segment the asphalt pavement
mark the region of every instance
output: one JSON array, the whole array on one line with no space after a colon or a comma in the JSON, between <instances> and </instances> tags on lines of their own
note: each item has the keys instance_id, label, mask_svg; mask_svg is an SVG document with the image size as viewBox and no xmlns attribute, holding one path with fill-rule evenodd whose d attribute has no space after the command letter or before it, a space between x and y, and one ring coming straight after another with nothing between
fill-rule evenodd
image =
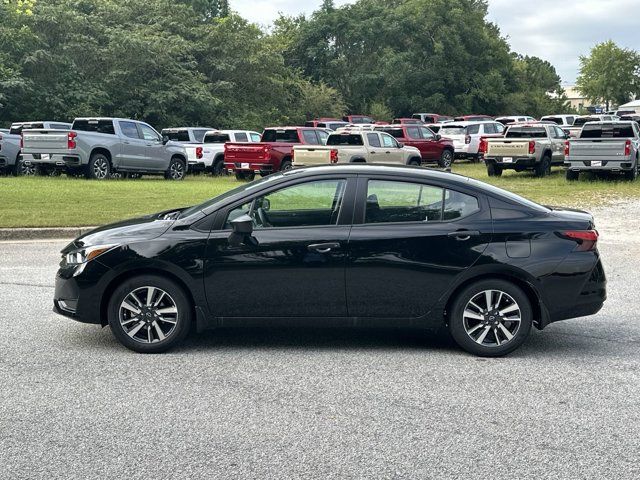
<instances>
[{"instance_id":1,"label":"asphalt pavement","mask_svg":"<svg viewBox=\"0 0 640 480\"><path fill-rule=\"evenodd\" d=\"M504 359L483 359L470 356L446 341L432 339L413 332L266 329L212 331L189 339L182 347L164 355L139 355L122 348L107 329L77 323L51 312L54 276L63 242L0 242L0 476L5 479L174 478L314 478L325 479L368 478L521 478L640 478L640 326L637 303L640 275L639 207L637 201L596 210L610 298L599 315L553 324L542 332L534 331L523 347Z\"/></svg>"}]
</instances>

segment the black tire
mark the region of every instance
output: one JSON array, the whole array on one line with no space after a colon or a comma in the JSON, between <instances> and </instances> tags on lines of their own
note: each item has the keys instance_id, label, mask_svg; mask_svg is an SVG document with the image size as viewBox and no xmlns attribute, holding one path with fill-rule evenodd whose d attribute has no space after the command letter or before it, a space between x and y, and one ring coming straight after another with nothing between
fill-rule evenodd
<instances>
[{"instance_id":1,"label":"black tire","mask_svg":"<svg viewBox=\"0 0 640 480\"><path fill-rule=\"evenodd\" d=\"M237 171L236 170L235 175L236 180L241 181L253 181L255 178L255 172Z\"/></svg>"},{"instance_id":2,"label":"black tire","mask_svg":"<svg viewBox=\"0 0 640 480\"><path fill-rule=\"evenodd\" d=\"M453 151L446 149L442 152L440 159L438 161L438 165L442 168L449 168L453 165L454 161L454 155Z\"/></svg>"},{"instance_id":3,"label":"black tire","mask_svg":"<svg viewBox=\"0 0 640 480\"><path fill-rule=\"evenodd\" d=\"M516 285L507 281L495 279L488 279L479 281L467 287L459 293L453 303L449 319L449 328L452 336L457 344L466 351L475 355L489 357L495 357L505 355L513 351L522 345L528 336L533 322L531 304L525 293ZM492 305L499 304L492 309L486 309L487 302L482 300L485 296L485 291L491 291ZM469 307L471 300L481 309L485 308L488 312L475 314L475 307ZM465 311L482 319L466 316ZM517 316L521 321L508 320ZM505 312L505 316L497 314L499 310ZM512 310L515 304L516 310ZM509 336L503 332L509 332Z\"/></svg>"},{"instance_id":4,"label":"black tire","mask_svg":"<svg viewBox=\"0 0 640 480\"><path fill-rule=\"evenodd\" d=\"M290 170L294 167L292 167L292 163L290 160L286 159L282 161L280 167L280 171L285 171Z\"/></svg>"},{"instance_id":5,"label":"black tire","mask_svg":"<svg viewBox=\"0 0 640 480\"><path fill-rule=\"evenodd\" d=\"M540 177L541 178L546 176L551 173L551 157L548 155L544 155L540 162L534 167L534 172L536 177Z\"/></svg>"},{"instance_id":6,"label":"black tire","mask_svg":"<svg viewBox=\"0 0 640 480\"><path fill-rule=\"evenodd\" d=\"M224 166L224 157L216 157L213 164L212 169L212 174L215 176L220 176L224 175L225 171Z\"/></svg>"},{"instance_id":7,"label":"black tire","mask_svg":"<svg viewBox=\"0 0 640 480\"><path fill-rule=\"evenodd\" d=\"M186 174L186 169L185 162L181 159L177 157L173 157L170 162L169 166L165 173L165 179L169 180L178 181L183 180Z\"/></svg>"},{"instance_id":8,"label":"black tire","mask_svg":"<svg viewBox=\"0 0 640 480\"><path fill-rule=\"evenodd\" d=\"M114 291L108 303L108 322L112 332L118 341L127 348L140 353L160 353L168 350L183 341L189 333L193 319L193 306L184 290L174 282L164 277L152 275L143 275L124 280ZM130 297L132 291L141 302L132 306L142 313L137 314L122 306L125 299ZM147 286L156 289L150 306L146 306L146 298L139 298ZM160 310L172 309L174 305L177 313L156 313ZM163 330L164 339L160 339L157 328ZM161 302L157 307L153 305L162 294ZM144 337L149 334L152 340L151 344ZM140 327L132 336L131 331L136 327ZM132 324L132 328L127 331L127 326ZM135 317L142 320L130 320ZM175 321L174 325L168 321ZM163 315L170 317L165 319ZM127 302L132 305L131 301Z\"/></svg>"},{"instance_id":9,"label":"black tire","mask_svg":"<svg viewBox=\"0 0 640 480\"><path fill-rule=\"evenodd\" d=\"M625 172L625 178L630 181L634 181L637 179L638 175L638 167L636 164L636 167L629 171Z\"/></svg>"},{"instance_id":10,"label":"black tire","mask_svg":"<svg viewBox=\"0 0 640 480\"><path fill-rule=\"evenodd\" d=\"M579 176L580 172L576 171L568 170L566 170L566 180L569 181L575 181L579 180Z\"/></svg>"},{"instance_id":11,"label":"black tire","mask_svg":"<svg viewBox=\"0 0 640 480\"><path fill-rule=\"evenodd\" d=\"M129 173L128 176L129 179L141 179L143 175L140 173Z\"/></svg>"},{"instance_id":12,"label":"black tire","mask_svg":"<svg viewBox=\"0 0 640 480\"><path fill-rule=\"evenodd\" d=\"M407 163L407 165L412 166L421 166L421 159L417 158L413 157L415 158L410 158Z\"/></svg>"},{"instance_id":13,"label":"black tire","mask_svg":"<svg viewBox=\"0 0 640 480\"><path fill-rule=\"evenodd\" d=\"M501 167L492 162L487 164L487 173L489 177L497 177L501 176L503 171Z\"/></svg>"},{"instance_id":14,"label":"black tire","mask_svg":"<svg viewBox=\"0 0 640 480\"><path fill-rule=\"evenodd\" d=\"M14 168L14 176L32 176L36 175L37 171L37 167L32 163L28 165L24 163L21 154L16 158L16 162Z\"/></svg>"},{"instance_id":15,"label":"black tire","mask_svg":"<svg viewBox=\"0 0 640 480\"><path fill-rule=\"evenodd\" d=\"M112 172L111 164L109 158L105 155L101 153L94 153L90 158L89 162L86 169L86 178L90 179L101 180L106 180L111 178L111 170Z\"/></svg>"},{"instance_id":16,"label":"black tire","mask_svg":"<svg viewBox=\"0 0 640 480\"><path fill-rule=\"evenodd\" d=\"M44 165L37 165L36 168L36 175L42 176L55 177L60 176L62 172L60 172L62 171L54 166Z\"/></svg>"}]
</instances>

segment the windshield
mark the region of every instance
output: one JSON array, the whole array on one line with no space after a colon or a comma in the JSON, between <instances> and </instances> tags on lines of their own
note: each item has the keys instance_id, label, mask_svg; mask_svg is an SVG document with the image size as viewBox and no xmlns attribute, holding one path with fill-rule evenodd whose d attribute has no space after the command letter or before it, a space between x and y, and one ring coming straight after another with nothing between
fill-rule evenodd
<instances>
[{"instance_id":1,"label":"windshield","mask_svg":"<svg viewBox=\"0 0 640 480\"><path fill-rule=\"evenodd\" d=\"M546 130L543 128L511 127L508 131L505 136L507 138L547 138Z\"/></svg>"},{"instance_id":2,"label":"windshield","mask_svg":"<svg viewBox=\"0 0 640 480\"><path fill-rule=\"evenodd\" d=\"M467 132L466 127L460 126L455 126L443 125L441 128L440 132L444 135L466 135Z\"/></svg>"},{"instance_id":3,"label":"windshield","mask_svg":"<svg viewBox=\"0 0 640 480\"><path fill-rule=\"evenodd\" d=\"M272 142L295 143L300 143L298 135L298 131L294 129L280 130L273 129L269 129L264 131L261 141L264 142Z\"/></svg>"}]
</instances>

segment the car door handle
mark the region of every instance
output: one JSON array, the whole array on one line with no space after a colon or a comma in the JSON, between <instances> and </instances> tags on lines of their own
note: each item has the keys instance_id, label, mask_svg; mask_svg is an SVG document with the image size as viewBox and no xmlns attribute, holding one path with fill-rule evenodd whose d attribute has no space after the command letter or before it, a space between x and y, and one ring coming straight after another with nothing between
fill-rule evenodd
<instances>
[{"instance_id":1,"label":"car door handle","mask_svg":"<svg viewBox=\"0 0 640 480\"><path fill-rule=\"evenodd\" d=\"M122 143L128 145L131 143L127 141L123 141Z\"/></svg>"},{"instance_id":2,"label":"car door handle","mask_svg":"<svg viewBox=\"0 0 640 480\"><path fill-rule=\"evenodd\" d=\"M308 246L308 250L310 251L314 251L320 253L327 253L331 251L332 249L336 249L340 248L340 243L334 242L332 243L328 243L312 244Z\"/></svg>"},{"instance_id":3,"label":"car door handle","mask_svg":"<svg viewBox=\"0 0 640 480\"><path fill-rule=\"evenodd\" d=\"M459 230L454 232L450 232L447 237L455 238L460 241L464 241L468 240L472 237L476 237L481 235L481 232L473 230Z\"/></svg>"},{"instance_id":4,"label":"car door handle","mask_svg":"<svg viewBox=\"0 0 640 480\"><path fill-rule=\"evenodd\" d=\"M389 151L384 152L387 154L388 154L392 153Z\"/></svg>"}]
</instances>

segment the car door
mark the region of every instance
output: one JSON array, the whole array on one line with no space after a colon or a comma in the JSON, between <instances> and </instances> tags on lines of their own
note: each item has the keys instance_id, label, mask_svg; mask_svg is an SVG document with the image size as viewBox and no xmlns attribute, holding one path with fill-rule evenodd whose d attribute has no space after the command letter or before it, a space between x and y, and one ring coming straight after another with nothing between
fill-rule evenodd
<instances>
[{"instance_id":1,"label":"car door","mask_svg":"<svg viewBox=\"0 0 640 480\"><path fill-rule=\"evenodd\" d=\"M146 142L142 137L137 127L137 122L121 120L118 123L122 135L121 137L122 143L121 156L120 160L115 168L134 169L143 169L146 162Z\"/></svg>"},{"instance_id":2,"label":"car door","mask_svg":"<svg viewBox=\"0 0 640 480\"><path fill-rule=\"evenodd\" d=\"M385 150L382 146L381 138L379 133L375 132L371 132L366 134L367 138L368 148L368 153L369 153L367 161L373 163L385 163Z\"/></svg>"},{"instance_id":3,"label":"car door","mask_svg":"<svg viewBox=\"0 0 640 480\"><path fill-rule=\"evenodd\" d=\"M292 180L285 186L277 186L240 201L218 213L217 228L211 232L205 256L205 288L210 309L218 317L346 317L345 269L348 237L351 226L356 177L340 175L332 178ZM248 214L254 219L254 228L251 238L238 248L228 244L231 231L230 220Z\"/></svg>"},{"instance_id":4,"label":"car door","mask_svg":"<svg viewBox=\"0 0 640 480\"><path fill-rule=\"evenodd\" d=\"M424 159L433 160L439 160L441 155L441 149L438 141L433 131L426 127L420 127L419 130L421 136L426 145L426 153L427 157L423 156Z\"/></svg>"},{"instance_id":5,"label":"car door","mask_svg":"<svg viewBox=\"0 0 640 480\"><path fill-rule=\"evenodd\" d=\"M353 317L416 318L427 314L461 274L479 259L491 239L492 225L486 198L477 194L455 187L419 180L378 176L361 176L358 181L354 224L349 239L349 257L346 273L347 301L349 315Z\"/></svg>"},{"instance_id":6,"label":"car door","mask_svg":"<svg viewBox=\"0 0 640 480\"><path fill-rule=\"evenodd\" d=\"M404 158L403 151L395 138L387 133L381 132L380 134L384 155L384 163L397 163L404 164Z\"/></svg>"},{"instance_id":7,"label":"car door","mask_svg":"<svg viewBox=\"0 0 640 480\"><path fill-rule=\"evenodd\" d=\"M165 145L163 145L161 135L150 126L144 123L138 123L140 134L145 141L146 153L143 168L150 171L163 171L167 169L170 160Z\"/></svg>"}]
</instances>

